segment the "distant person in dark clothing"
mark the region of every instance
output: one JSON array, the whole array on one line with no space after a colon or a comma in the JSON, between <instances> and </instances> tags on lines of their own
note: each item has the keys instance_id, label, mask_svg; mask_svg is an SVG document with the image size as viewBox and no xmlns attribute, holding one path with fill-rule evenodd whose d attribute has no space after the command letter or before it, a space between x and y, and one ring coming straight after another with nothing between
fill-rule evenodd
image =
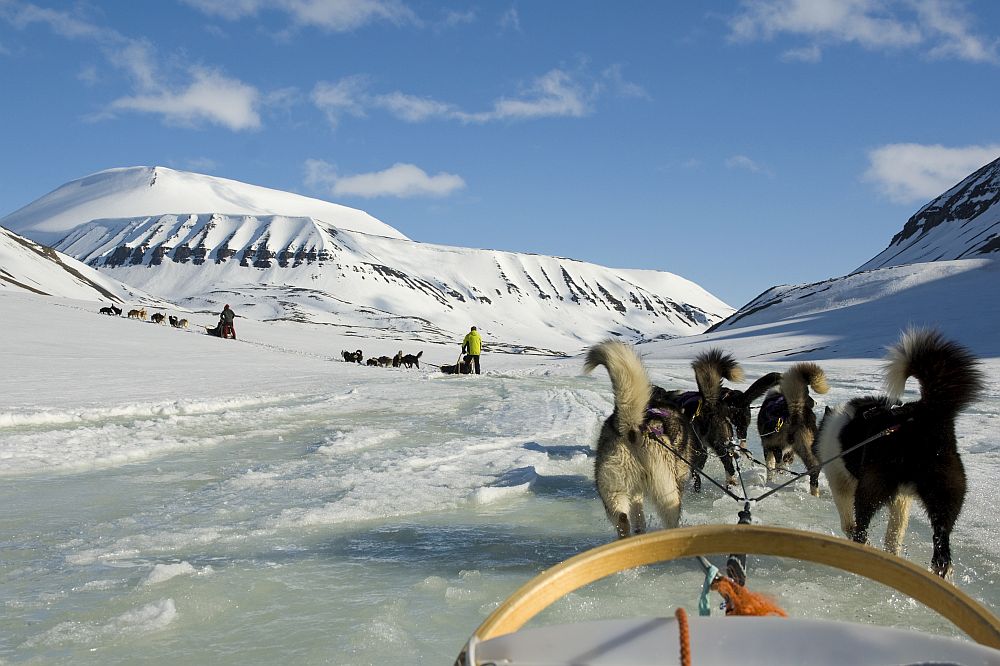
<instances>
[{"instance_id":1,"label":"distant person in dark clothing","mask_svg":"<svg viewBox=\"0 0 1000 666\"><path fill-rule=\"evenodd\" d=\"M470 331L465 337L462 344L462 352L471 357L471 361L476 375L480 374L480 357L482 345L481 337L477 330L476 326L472 326Z\"/></svg>"},{"instance_id":2,"label":"distant person in dark clothing","mask_svg":"<svg viewBox=\"0 0 1000 666\"><path fill-rule=\"evenodd\" d=\"M236 315L227 303L220 315L221 337L236 339L236 337L233 323Z\"/></svg>"}]
</instances>

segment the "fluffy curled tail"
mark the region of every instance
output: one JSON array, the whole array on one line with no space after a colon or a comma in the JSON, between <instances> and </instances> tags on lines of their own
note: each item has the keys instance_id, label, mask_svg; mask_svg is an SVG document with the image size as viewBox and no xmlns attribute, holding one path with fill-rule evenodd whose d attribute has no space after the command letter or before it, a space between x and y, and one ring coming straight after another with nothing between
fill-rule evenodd
<instances>
[{"instance_id":1,"label":"fluffy curled tail","mask_svg":"<svg viewBox=\"0 0 1000 666\"><path fill-rule=\"evenodd\" d=\"M615 340L607 340L590 348L587 352L583 372L588 373L598 366L603 365L609 373L614 393L617 427L619 433L624 436L641 427L645 416L645 411L651 397L652 387L646 371L633 347Z\"/></svg>"},{"instance_id":2,"label":"fluffy curled tail","mask_svg":"<svg viewBox=\"0 0 1000 666\"><path fill-rule=\"evenodd\" d=\"M744 380L744 372L733 356L718 349L711 349L698 355L692 363L696 381L699 390L706 402L714 403L719 402L722 379L739 382Z\"/></svg>"},{"instance_id":3,"label":"fluffy curled tail","mask_svg":"<svg viewBox=\"0 0 1000 666\"><path fill-rule=\"evenodd\" d=\"M937 409L950 414L955 414L976 400L984 388L983 375L974 356L965 348L944 338L939 332L927 329L910 329L904 332L899 342L888 351L886 371L886 385L890 400L897 400L902 396L907 377L916 377L920 386L921 399L930 409Z\"/></svg>"},{"instance_id":4,"label":"fluffy curled tail","mask_svg":"<svg viewBox=\"0 0 1000 666\"><path fill-rule=\"evenodd\" d=\"M796 407L801 408L805 406L806 400L810 388L817 393L822 394L827 392L829 388L824 371L816 363L802 362L794 365L782 374L780 385L781 391L785 398L789 408Z\"/></svg>"}]
</instances>

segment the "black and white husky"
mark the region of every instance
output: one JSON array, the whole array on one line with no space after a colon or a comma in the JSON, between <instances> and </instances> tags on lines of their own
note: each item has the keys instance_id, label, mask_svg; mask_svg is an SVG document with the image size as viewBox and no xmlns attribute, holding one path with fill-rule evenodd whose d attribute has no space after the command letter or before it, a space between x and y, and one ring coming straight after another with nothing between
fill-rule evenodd
<instances>
[{"instance_id":1,"label":"black and white husky","mask_svg":"<svg viewBox=\"0 0 1000 666\"><path fill-rule=\"evenodd\" d=\"M674 402L653 400L653 388L643 365L632 347L614 340L609 340L589 348L583 370L588 373L601 364L607 369L612 383L615 409L605 421L598 436L595 469L595 481L609 519L621 538L644 532L646 524L643 506L645 497L652 502L664 526L670 528L678 526L681 512L681 497L690 469L682 459L657 442L657 438L690 461L693 450L693 434L680 408Z\"/></svg>"},{"instance_id":2,"label":"black and white husky","mask_svg":"<svg viewBox=\"0 0 1000 666\"><path fill-rule=\"evenodd\" d=\"M814 450L817 428L817 423L813 410L815 403L809 393L809 389L821 394L829 391L824 371L816 363L802 362L794 365L781 375L779 389L769 392L758 415L758 425L767 473L767 483L773 482L778 463L787 464L796 454L809 471L811 495L818 496L820 466Z\"/></svg>"},{"instance_id":3,"label":"black and white husky","mask_svg":"<svg viewBox=\"0 0 1000 666\"><path fill-rule=\"evenodd\" d=\"M890 515L885 537L885 549L898 555L907 526L912 495L917 495L926 510L933 530L932 571L947 579L952 575L950 535L962 507L966 490L966 476L957 448L955 421L957 414L976 400L983 388L982 375L971 353L932 330L909 330L889 352L886 373L887 396L857 398L827 414L820 427L818 454L824 461L881 432L892 431L824 466L845 534L859 543L866 543L871 520L879 507L890 505ZM920 400L904 404L898 403L908 377L916 377L920 387Z\"/></svg>"}]
</instances>

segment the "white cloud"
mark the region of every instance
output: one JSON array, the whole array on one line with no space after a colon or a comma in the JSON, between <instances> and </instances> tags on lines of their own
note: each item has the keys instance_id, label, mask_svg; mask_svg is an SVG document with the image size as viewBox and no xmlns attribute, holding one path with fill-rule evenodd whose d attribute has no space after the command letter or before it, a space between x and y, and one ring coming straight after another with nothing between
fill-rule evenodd
<instances>
[{"instance_id":1,"label":"white cloud","mask_svg":"<svg viewBox=\"0 0 1000 666\"><path fill-rule=\"evenodd\" d=\"M619 63L608 67L602 72L601 79L600 88L608 88L621 97L631 98L650 99L649 94L640 85L625 80L622 71L622 67Z\"/></svg>"},{"instance_id":2,"label":"white cloud","mask_svg":"<svg viewBox=\"0 0 1000 666\"><path fill-rule=\"evenodd\" d=\"M97 67L92 64L88 64L83 66L77 74L77 79L89 86L95 85L99 82L100 78Z\"/></svg>"},{"instance_id":3,"label":"white cloud","mask_svg":"<svg viewBox=\"0 0 1000 666\"><path fill-rule=\"evenodd\" d=\"M874 184L891 200L898 203L925 202L940 195L962 180L972 172L1000 156L1000 144L951 148L939 145L903 144L889 144L869 151L870 166L863 177Z\"/></svg>"},{"instance_id":4,"label":"white cloud","mask_svg":"<svg viewBox=\"0 0 1000 666\"><path fill-rule=\"evenodd\" d=\"M822 59L822 51L819 46L813 45L801 48L791 49L782 54L782 60L789 62L794 62L817 63Z\"/></svg>"},{"instance_id":5,"label":"white cloud","mask_svg":"<svg viewBox=\"0 0 1000 666\"><path fill-rule=\"evenodd\" d=\"M255 129L261 126L257 109L261 96L256 88L209 68L197 66L174 73L181 83L169 83L153 47L147 40L128 37L112 29L101 26L78 14L37 7L32 4L9 4L6 12L0 12L0 18L6 18L14 26L22 29L34 24L46 24L55 34L72 39L80 39L96 43L110 63L128 76L132 89L131 93L114 100L103 112L91 115L89 119L105 119L114 116L116 111L134 111L161 115L168 122L191 125L207 122L221 125L233 130ZM78 77L85 83L93 82L96 70L83 69Z\"/></svg>"},{"instance_id":6,"label":"white cloud","mask_svg":"<svg viewBox=\"0 0 1000 666\"><path fill-rule=\"evenodd\" d=\"M326 82L320 82L315 85L311 95L312 102L326 115L332 127L337 127L340 118L344 113L357 117L363 117L366 113L365 109L369 102L367 91L368 83L365 76L351 76L334 83Z\"/></svg>"},{"instance_id":7,"label":"white cloud","mask_svg":"<svg viewBox=\"0 0 1000 666\"><path fill-rule=\"evenodd\" d=\"M335 168L330 164L325 161L311 158L306 160L304 165L305 171L305 182L310 187L320 189L331 189L336 182L337 178Z\"/></svg>"},{"instance_id":8,"label":"white cloud","mask_svg":"<svg viewBox=\"0 0 1000 666\"><path fill-rule=\"evenodd\" d=\"M554 69L533 81L518 98L496 100L491 111L467 114L462 114L461 118L467 122L481 123L499 120L531 119L545 117L581 117L590 112L590 106L588 96L569 74L559 69Z\"/></svg>"},{"instance_id":9,"label":"white cloud","mask_svg":"<svg viewBox=\"0 0 1000 666\"><path fill-rule=\"evenodd\" d=\"M371 108L379 108L404 121L419 122L435 119L452 120L472 124L481 124L498 121L535 119L546 117L580 117L590 113L592 101L610 82L618 94L630 96L645 96L644 90L623 80L618 69L610 68L604 74L606 83L593 85L589 91L566 72L555 69L534 80L517 97L497 99L489 111L468 112L446 102L396 91L384 94L369 93L370 83L366 77L358 76L347 77L337 82L320 82L313 88L312 99L315 105L325 113L332 126L336 126L344 114L362 118Z\"/></svg>"},{"instance_id":10,"label":"white cloud","mask_svg":"<svg viewBox=\"0 0 1000 666\"><path fill-rule=\"evenodd\" d=\"M463 12L451 10L447 11L441 24L444 27L450 28L473 23L478 19L475 10L471 9Z\"/></svg>"},{"instance_id":11,"label":"white cloud","mask_svg":"<svg viewBox=\"0 0 1000 666\"><path fill-rule=\"evenodd\" d=\"M186 125L195 125L205 122L221 125L235 131L259 128L261 123L257 109L260 99L260 94L257 89L234 79L228 78L216 71L202 68L192 68L193 81L185 88L175 91L161 88L154 91L120 98L111 103L111 109L143 112L161 115L168 122Z\"/></svg>"},{"instance_id":12,"label":"white cloud","mask_svg":"<svg viewBox=\"0 0 1000 666\"><path fill-rule=\"evenodd\" d=\"M376 21L386 21L397 24L411 23L420 24L419 20L415 13L398 0L183 0L189 5L206 14L220 17L229 20L236 20L248 17L255 17L264 12L281 12L287 14L294 25L315 27L334 32L347 32Z\"/></svg>"},{"instance_id":13,"label":"white cloud","mask_svg":"<svg viewBox=\"0 0 1000 666\"><path fill-rule=\"evenodd\" d=\"M773 175L769 169L745 155L739 154L728 157L725 161L726 168L744 170L753 173L757 173L769 176Z\"/></svg>"},{"instance_id":14,"label":"white cloud","mask_svg":"<svg viewBox=\"0 0 1000 666\"><path fill-rule=\"evenodd\" d=\"M333 166L323 160L311 159L305 162L306 182L309 186L326 188L333 194L339 196L358 196L366 198L385 197L407 198L412 197L445 197L465 187L465 182L460 176L441 172L432 176L413 164L397 163L383 171L345 176L339 176Z\"/></svg>"},{"instance_id":15,"label":"white cloud","mask_svg":"<svg viewBox=\"0 0 1000 666\"><path fill-rule=\"evenodd\" d=\"M899 49L920 47L932 57L953 58L976 62L998 63L997 39L987 40L973 33L974 18L968 15L959 0L742 0L741 11L730 19L730 38L734 41L770 40L782 34L804 37L812 42L804 49L794 49L785 53L784 59L817 62L820 44L853 43L868 49Z\"/></svg>"},{"instance_id":16,"label":"white cloud","mask_svg":"<svg viewBox=\"0 0 1000 666\"><path fill-rule=\"evenodd\" d=\"M516 32L522 32L519 14L515 7L510 7L501 15L499 23L502 29L508 30L512 30Z\"/></svg>"},{"instance_id":17,"label":"white cloud","mask_svg":"<svg viewBox=\"0 0 1000 666\"><path fill-rule=\"evenodd\" d=\"M39 7L33 4L26 4L11 4L12 10L8 12L9 19L16 28L23 29L33 24L39 23L47 25L54 33L64 37L76 39L89 39L100 40L105 39L118 40L124 38L114 30L102 27L82 17L66 12Z\"/></svg>"},{"instance_id":18,"label":"white cloud","mask_svg":"<svg viewBox=\"0 0 1000 666\"><path fill-rule=\"evenodd\" d=\"M456 118L461 117L461 113L449 104L430 99L405 94L397 91L386 95L380 95L373 98L372 103L377 106L386 110L396 117L409 122L419 122L433 118Z\"/></svg>"},{"instance_id":19,"label":"white cloud","mask_svg":"<svg viewBox=\"0 0 1000 666\"><path fill-rule=\"evenodd\" d=\"M971 33L975 19L966 13L961 6L949 0L919 0L916 5L918 13L924 25L941 37L942 41L930 51L931 57L952 58L976 62L998 63L998 39L987 40Z\"/></svg>"}]
</instances>

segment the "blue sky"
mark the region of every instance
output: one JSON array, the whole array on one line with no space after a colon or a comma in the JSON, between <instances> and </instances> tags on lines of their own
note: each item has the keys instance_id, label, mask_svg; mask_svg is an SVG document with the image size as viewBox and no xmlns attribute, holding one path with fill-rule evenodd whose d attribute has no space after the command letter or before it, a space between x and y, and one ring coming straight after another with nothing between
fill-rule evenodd
<instances>
[{"instance_id":1,"label":"blue sky","mask_svg":"<svg viewBox=\"0 0 1000 666\"><path fill-rule=\"evenodd\" d=\"M668 270L695 281L735 307L772 285L815 281L847 273L878 253L921 205L1000 153L1000 4L991 0L766 0L719 2L411 2L403 0L149 0L71 2L0 0L0 217L70 180L110 167L159 164L324 198L365 210L418 241L566 256L616 267Z\"/></svg>"}]
</instances>

